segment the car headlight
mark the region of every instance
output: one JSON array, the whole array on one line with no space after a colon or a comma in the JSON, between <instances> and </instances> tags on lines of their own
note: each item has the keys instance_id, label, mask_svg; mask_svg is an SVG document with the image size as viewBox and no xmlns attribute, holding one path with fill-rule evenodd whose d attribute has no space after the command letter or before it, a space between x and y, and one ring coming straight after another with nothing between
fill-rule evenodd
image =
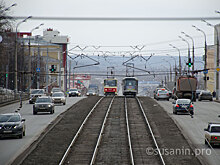
<instances>
[{"instance_id":1,"label":"car headlight","mask_svg":"<svg viewBox=\"0 0 220 165\"><path fill-rule=\"evenodd\" d=\"M22 125L18 124L12 127L14 128L15 129L21 126Z\"/></svg>"},{"instance_id":2,"label":"car headlight","mask_svg":"<svg viewBox=\"0 0 220 165\"><path fill-rule=\"evenodd\" d=\"M0 129L2 129L2 126L0 126Z\"/></svg>"},{"instance_id":3,"label":"car headlight","mask_svg":"<svg viewBox=\"0 0 220 165\"><path fill-rule=\"evenodd\" d=\"M50 103L48 106L49 107L51 107Z\"/></svg>"}]
</instances>

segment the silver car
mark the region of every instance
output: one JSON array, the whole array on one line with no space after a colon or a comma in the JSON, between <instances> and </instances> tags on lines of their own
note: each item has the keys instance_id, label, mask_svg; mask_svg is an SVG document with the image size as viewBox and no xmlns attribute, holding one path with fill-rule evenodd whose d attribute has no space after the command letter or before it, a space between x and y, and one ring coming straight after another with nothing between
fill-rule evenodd
<instances>
[{"instance_id":1,"label":"silver car","mask_svg":"<svg viewBox=\"0 0 220 165\"><path fill-rule=\"evenodd\" d=\"M52 94L52 98L54 103L62 103L64 106L66 104L66 100L65 96L63 92L57 92Z\"/></svg>"},{"instance_id":2,"label":"silver car","mask_svg":"<svg viewBox=\"0 0 220 165\"><path fill-rule=\"evenodd\" d=\"M156 101L157 100L161 99L165 99L169 101L170 95L169 97L169 92L166 90L158 90L155 96Z\"/></svg>"},{"instance_id":3,"label":"silver car","mask_svg":"<svg viewBox=\"0 0 220 165\"><path fill-rule=\"evenodd\" d=\"M38 97L34 105L33 106L33 114L35 115L39 112L50 112L50 114L53 114L54 112L54 104L52 98L49 96L41 96L43 97Z\"/></svg>"}]
</instances>

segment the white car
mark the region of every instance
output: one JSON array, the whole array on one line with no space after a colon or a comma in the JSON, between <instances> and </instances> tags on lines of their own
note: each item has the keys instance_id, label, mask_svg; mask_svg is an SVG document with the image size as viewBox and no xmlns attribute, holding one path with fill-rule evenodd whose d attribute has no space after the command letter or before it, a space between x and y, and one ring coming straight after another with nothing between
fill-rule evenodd
<instances>
[{"instance_id":1,"label":"white car","mask_svg":"<svg viewBox=\"0 0 220 165\"><path fill-rule=\"evenodd\" d=\"M204 129L205 133L205 144L209 144L208 143L212 146L216 144L220 145L220 123L208 123L208 127Z\"/></svg>"},{"instance_id":2,"label":"white car","mask_svg":"<svg viewBox=\"0 0 220 165\"><path fill-rule=\"evenodd\" d=\"M81 93L77 90L79 89L73 88L75 89L70 89L69 92L69 97L76 96L77 96L77 97L81 95Z\"/></svg>"},{"instance_id":3,"label":"white car","mask_svg":"<svg viewBox=\"0 0 220 165\"><path fill-rule=\"evenodd\" d=\"M66 100L65 96L63 92L56 92L52 94L52 98L54 103L62 103L64 106L66 104Z\"/></svg>"}]
</instances>

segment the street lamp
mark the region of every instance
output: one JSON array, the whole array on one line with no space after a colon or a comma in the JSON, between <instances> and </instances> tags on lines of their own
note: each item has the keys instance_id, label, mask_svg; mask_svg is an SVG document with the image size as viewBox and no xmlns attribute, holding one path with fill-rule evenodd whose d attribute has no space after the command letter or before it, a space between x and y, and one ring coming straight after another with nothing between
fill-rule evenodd
<instances>
[{"instance_id":1,"label":"street lamp","mask_svg":"<svg viewBox=\"0 0 220 165\"><path fill-rule=\"evenodd\" d=\"M168 56L173 59L174 59L175 65L175 70L174 68L175 74L175 82L176 80L176 69L177 71L176 64L176 59L172 56L168 54L165 54Z\"/></svg>"},{"instance_id":2,"label":"street lamp","mask_svg":"<svg viewBox=\"0 0 220 165\"><path fill-rule=\"evenodd\" d=\"M204 70L208 69L207 68L207 43L206 36L205 32L200 29L194 25L191 26L193 27L198 31L202 33L203 33L205 41L204 52L205 50L204 63L205 61L204 66ZM207 74L204 74L205 78L204 87L205 90L207 90Z\"/></svg>"},{"instance_id":3,"label":"street lamp","mask_svg":"<svg viewBox=\"0 0 220 165\"><path fill-rule=\"evenodd\" d=\"M190 46L189 42L180 36L178 36L181 40L182 38L182 41L186 42L188 46L188 71L189 73L190 65L191 64L189 64L191 60L190 57Z\"/></svg>"},{"instance_id":4,"label":"street lamp","mask_svg":"<svg viewBox=\"0 0 220 165\"><path fill-rule=\"evenodd\" d=\"M17 5L15 2L14 4L13 4L10 6L0 11L2 13L9 10L10 8Z\"/></svg>"},{"instance_id":5,"label":"street lamp","mask_svg":"<svg viewBox=\"0 0 220 165\"><path fill-rule=\"evenodd\" d=\"M29 48L29 59L28 63L29 73L31 73L31 46L30 41L30 37L29 35L29 40L28 44ZM30 31L30 33L31 35L33 31L39 29L41 25L42 26L45 24L41 23L40 25L34 28ZM31 76L28 76L28 92L31 86Z\"/></svg>"},{"instance_id":6,"label":"street lamp","mask_svg":"<svg viewBox=\"0 0 220 165\"><path fill-rule=\"evenodd\" d=\"M192 52L193 60L192 64L193 62L192 69L194 72L194 67L195 63L194 60L195 62L194 55L194 42L193 38L184 32L180 32L183 34L187 37L191 39L192 41Z\"/></svg>"},{"instance_id":7,"label":"street lamp","mask_svg":"<svg viewBox=\"0 0 220 165\"><path fill-rule=\"evenodd\" d=\"M179 54L179 73L181 77L181 70L182 70L181 66L181 62L180 49L176 47L171 44L168 45L172 47L173 47L173 48L178 50Z\"/></svg>"},{"instance_id":8,"label":"street lamp","mask_svg":"<svg viewBox=\"0 0 220 165\"><path fill-rule=\"evenodd\" d=\"M163 60L168 63L169 63L170 67L170 82L172 82L172 70L171 63L165 59L163 57L162 60Z\"/></svg>"},{"instance_id":9,"label":"street lamp","mask_svg":"<svg viewBox=\"0 0 220 165\"><path fill-rule=\"evenodd\" d=\"M29 19L33 17L31 16L30 16L26 18L17 24L16 26L15 41L15 87L14 88L16 92L18 91L17 76L17 71L18 73L17 68L17 48L18 50L17 45L17 36L18 26L23 23L27 21Z\"/></svg>"},{"instance_id":10,"label":"street lamp","mask_svg":"<svg viewBox=\"0 0 220 165\"><path fill-rule=\"evenodd\" d=\"M204 20L201 21L205 22L208 26L214 27L215 31L217 35L216 36L217 47L216 54L216 69L219 68L219 36L218 38L219 33L217 27L215 25L211 24ZM216 100L219 100L219 71L216 71Z\"/></svg>"}]
</instances>

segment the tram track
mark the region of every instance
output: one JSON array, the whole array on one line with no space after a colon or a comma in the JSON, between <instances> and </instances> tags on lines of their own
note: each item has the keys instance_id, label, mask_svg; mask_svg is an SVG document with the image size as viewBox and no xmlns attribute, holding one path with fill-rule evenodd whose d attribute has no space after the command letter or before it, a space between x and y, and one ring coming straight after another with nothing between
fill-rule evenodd
<instances>
[{"instance_id":1,"label":"tram track","mask_svg":"<svg viewBox=\"0 0 220 165\"><path fill-rule=\"evenodd\" d=\"M126 98L125 96L125 111L126 115L127 135L129 143L130 159L130 161L132 165L137 164L160 164L165 165L164 159L163 158L161 154L157 143L151 127L146 115L141 104L141 103L137 97L135 98ZM146 149L149 148L149 147L159 152L159 154L153 154L149 155L146 153Z\"/></svg>"},{"instance_id":2,"label":"tram track","mask_svg":"<svg viewBox=\"0 0 220 165\"><path fill-rule=\"evenodd\" d=\"M79 132L74 136L73 141L72 141L60 162L59 165L68 164L93 164L95 161L96 155L98 151L98 147L101 140L104 129L108 114L109 114L114 97L105 97L99 100L99 101L90 112L80 127Z\"/></svg>"},{"instance_id":3,"label":"tram track","mask_svg":"<svg viewBox=\"0 0 220 165\"><path fill-rule=\"evenodd\" d=\"M187 157L178 157L182 161L178 161L172 156L165 156L165 162L161 154L148 154L146 151L148 147L155 151L159 151L158 145L161 147L168 147L174 144L170 141L170 137L160 136L161 132L163 134L163 130L168 129L172 128L172 135L174 129L173 124L167 126L167 122L172 120L165 116L166 121L163 121L165 113L154 107L154 103L147 99L149 98L137 97L126 98L121 96L111 97L91 97L84 101L78 108L67 113L64 118L68 117L68 120L62 120L51 130L47 134L41 141L33 151L22 164L30 164L34 162L38 162L41 164L92 164L157 164L176 164L172 162L177 162L182 165L186 161L191 162L191 158ZM65 127L63 134L72 134L72 138L68 141L63 140L59 138L65 137L60 132L64 125ZM73 121L73 117L77 120L76 115L80 116L81 118L66 131L65 130ZM52 139L50 145L47 141L48 137L54 137L58 140ZM161 119L158 120L159 115L150 114L156 112L161 114ZM81 117L81 113L85 111L84 117ZM179 145L183 144L187 146L183 140ZM47 147L54 150L46 150ZM72 127L75 131L70 131ZM64 121L69 123L62 124ZM44 158L40 160L35 158ZM86 104L91 100L90 104ZM158 129L157 125L161 125ZM154 133L157 135L155 139ZM156 121L158 124L154 125Z\"/></svg>"}]
</instances>

